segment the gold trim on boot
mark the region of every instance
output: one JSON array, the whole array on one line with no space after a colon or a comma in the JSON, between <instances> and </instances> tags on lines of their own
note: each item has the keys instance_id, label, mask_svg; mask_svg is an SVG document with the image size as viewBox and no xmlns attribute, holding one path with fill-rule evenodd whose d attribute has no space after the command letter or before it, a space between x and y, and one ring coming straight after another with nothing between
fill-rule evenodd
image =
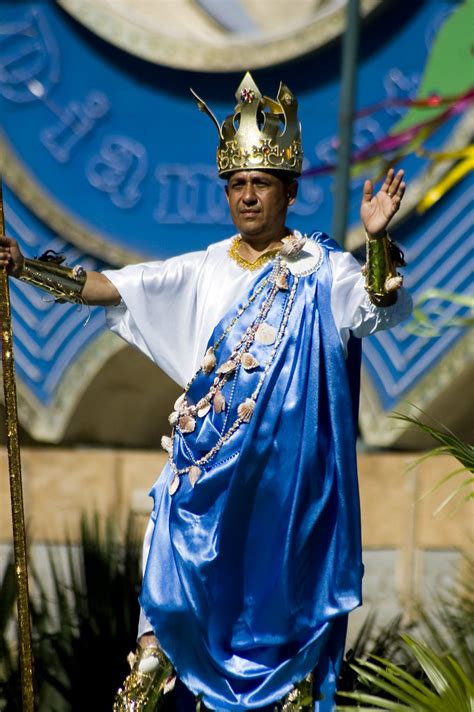
<instances>
[{"instance_id":1,"label":"gold trim on boot","mask_svg":"<svg viewBox=\"0 0 474 712\"><path fill-rule=\"evenodd\" d=\"M136 653L130 653L127 659L131 667L131 671L125 680L121 688L117 691L112 712L151 712L157 709L158 702L170 686L170 680L172 680L172 667L161 649L156 644L144 647L138 646Z\"/></svg>"},{"instance_id":2,"label":"gold trim on boot","mask_svg":"<svg viewBox=\"0 0 474 712\"><path fill-rule=\"evenodd\" d=\"M282 712L312 712L314 704L313 695L313 673L311 673L301 681L297 683L294 687L281 701L275 708L275 711Z\"/></svg>"}]
</instances>

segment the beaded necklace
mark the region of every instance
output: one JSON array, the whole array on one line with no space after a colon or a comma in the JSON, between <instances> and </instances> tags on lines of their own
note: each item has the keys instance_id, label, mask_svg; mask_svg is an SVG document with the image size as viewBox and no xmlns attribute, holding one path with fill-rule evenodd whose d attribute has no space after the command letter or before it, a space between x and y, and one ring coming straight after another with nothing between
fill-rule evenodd
<instances>
[{"instance_id":1,"label":"beaded necklace","mask_svg":"<svg viewBox=\"0 0 474 712\"><path fill-rule=\"evenodd\" d=\"M245 304L241 306L217 340L206 352L201 366L187 384L182 395L178 398L169 417L169 421L173 428L171 436L163 436L161 442L163 449L168 452L170 466L173 472L173 478L167 487L171 496L179 489L182 476L187 474L192 488L202 474L204 468L229 439L242 425L250 422L255 408L256 402L283 338L295 298L299 277L295 276L290 290L288 283L289 269L282 260L282 250L278 249L274 266L270 275L262 281L250 296ZM223 428L215 445L199 459L195 459L184 437L195 430L197 418L204 418L213 406L215 413L225 412L227 405L222 390L225 383L236 376L241 367L250 372L261 365L249 351L254 341L273 346L256 386L252 393L237 407L237 417L227 429L227 416ZM270 283L271 287L254 320L235 345L226 361L217 366L216 351L219 346L232 330L240 318ZM208 375L215 369L216 374L212 384L208 391L195 405L189 404L186 397L190 388L200 373ZM266 324L265 320L276 297L279 292L288 292L280 325L278 330ZM178 431L183 437L183 444L192 464L178 469L173 457L175 437ZM304 240L295 237L286 247L286 251L294 255L296 250L301 250Z\"/></svg>"}]
</instances>

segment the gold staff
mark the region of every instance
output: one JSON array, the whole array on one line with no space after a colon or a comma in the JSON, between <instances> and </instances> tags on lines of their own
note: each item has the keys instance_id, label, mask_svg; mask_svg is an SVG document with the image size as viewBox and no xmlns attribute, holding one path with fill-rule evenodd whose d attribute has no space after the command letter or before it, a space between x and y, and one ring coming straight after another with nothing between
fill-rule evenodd
<instances>
[{"instance_id":1,"label":"gold staff","mask_svg":"<svg viewBox=\"0 0 474 712\"><path fill-rule=\"evenodd\" d=\"M5 267L0 267L0 325L6 422L11 504L13 528L14 557L16 581L18 621L20 652L20 663L23 712L34 712L35 706L33 675L33 663L29 604L27 560L21 471L20 452L18 437L18 420L11 320L10 297L7 271ZM0 179L0 233L5 234L2 186Z\"/></svg>"}]
</instances>

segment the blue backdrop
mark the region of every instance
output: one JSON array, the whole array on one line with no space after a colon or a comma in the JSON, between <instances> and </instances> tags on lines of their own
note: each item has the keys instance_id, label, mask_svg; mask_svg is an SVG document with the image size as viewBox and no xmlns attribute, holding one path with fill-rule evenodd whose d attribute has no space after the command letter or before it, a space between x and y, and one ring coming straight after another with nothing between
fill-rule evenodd
<instances>
[{"instance_id":1,"label":"blue backdrop","mask_svg":"<svg viewBox=\"0 0 474 712\"><path fill-rule=\"evenodd\" d=\"M52 2L31 3L2 0L0 20L0 122L4 149L10 157L6 172L22 190L5 191L8 232L19 239L29 257L51 248L65 252L70 263L79 262L93 270L141 257L161 258L204 247L232 232L222 185L215 168L216 131L207 117L199 113L189 91L191 86L206 100L221 121L230 110L242 73L216 74L174 70L148 63L113 47L86 30ZM393 5L363 25L356 106L362 108L389 98L415 98L434 37L458 4L445 0ZM16 282L12 286L17 368L21 380L41 405L50 405L68 368L105 327L102 311L94 309L86 329L82 325L86 314L69 305L54 306L36 292ZM407 283L417 295L430 286L461 291L467 286L468 190L473 188L467 178L423 217L406 221L396 235L408 257ZM340 47L338 42L304 59L253 74L263 93L274 96L282 79L299 98L306 169L332 163L336 160L337 112L339 99ZM428 373L463 335L462 328L449 328L436 340L421 339L401 328L368 340L363 361L384 409L392 409ZM299 198L289 222L302 231L322 230L331 233L333 205L332 175L301 179ZM365 147L394 128L407 109L392 106L356 120L354 131L354 151ZM426 170L426 161L412 153L402 164L411 182ZM350 225L357 225L361 184L365 175L351 184ZM427 146L442 146L459 119L452 119L430 139ZM463 311L458 307L449 307L454 317Z\"/></svg>"}]
</instances>

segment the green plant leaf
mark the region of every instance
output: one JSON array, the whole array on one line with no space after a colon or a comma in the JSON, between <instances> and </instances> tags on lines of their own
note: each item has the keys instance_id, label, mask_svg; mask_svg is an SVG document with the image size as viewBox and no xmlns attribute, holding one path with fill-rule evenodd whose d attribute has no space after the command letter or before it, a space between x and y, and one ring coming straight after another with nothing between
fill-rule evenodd
<instances>
[{"instance_id":1,"label":"green plant leaf","mask_svg":"<svg viewBox=\"0 0 474 712\"><path fill-rule=\"evenodd\" d=\"M438 427L422 422L420 418L396 411L391 417L412 425L423 432L427 433L436 441L441 444L417 459L407 468L408 472L429 458L439 454L448 454L457 459L462 466L449 473L438 480L432 488L422 495L421 500L431 494L453 478L467 472L474 474L474 447L464 442L442 424ZM473 486L473 490L461 501L465 503L474 497L474 479L468 477L443 500L434 511L433 516L437 515L441 511L460 494L464 487ZM410 404L422 414L426 416L420 408Z\"/></svg>"},{"instance_id":2,"label":"green plant leaf","mask_svg":"<svg viewBox=\"0 0 474 712\"><path fill-rule=\"evenodd\" d=\"M370 660L358 660L353 668L365 685L370 684L368 691L339 692L337 697L345 697L370 706L366 707L357 706L360 710L410 710L414 712L471 712L474 708L474 685L457 660L451 655L439 655L424 643L415 640L406 634L402 634L402 639L415 658L426 677L426 681L418 679L398 665L386 659L372 655ZM337 706L340 711L351 708Z\"/></svg>"},{"instance_id":3,"label":"green plant leaf","mask_svg":"<svg viewBox=\"0 0 474 712\"><path fill-rule=\"evenodd\" d=\"M375 665L369 661L359 661L363 663L364 671L367 668L373 671L376 675L372 675L372 680L382 687L380 677L385 678L395 686L390 692L399 694L400 690L406 690L414 698L421 700L434 695L431 691L427 690L426 686L413 675L404 670L403 668L383 658L376 656L370 656L380 664Z\"/></svg>"},{"instance_id":4,"label":"green plant leaf","mask_svg":"<svg viewBox=\"0 0 474 712\"><path fill-rule=\"evenodd\" d=\"M405 705L395 701L389 700L373 694L355 692L351 693L347 692L348 693L341 693L341 696L361 702L369 704L371 707L363 707L357 706L358 709L375 711L373 710L393 710L397 712L401 711L412 710L415 708ZM343 707L337 706L338 712L342 712L344 710L349 710L353 712L354 708L352 707Z\"/></svg>"}]
</instances>

